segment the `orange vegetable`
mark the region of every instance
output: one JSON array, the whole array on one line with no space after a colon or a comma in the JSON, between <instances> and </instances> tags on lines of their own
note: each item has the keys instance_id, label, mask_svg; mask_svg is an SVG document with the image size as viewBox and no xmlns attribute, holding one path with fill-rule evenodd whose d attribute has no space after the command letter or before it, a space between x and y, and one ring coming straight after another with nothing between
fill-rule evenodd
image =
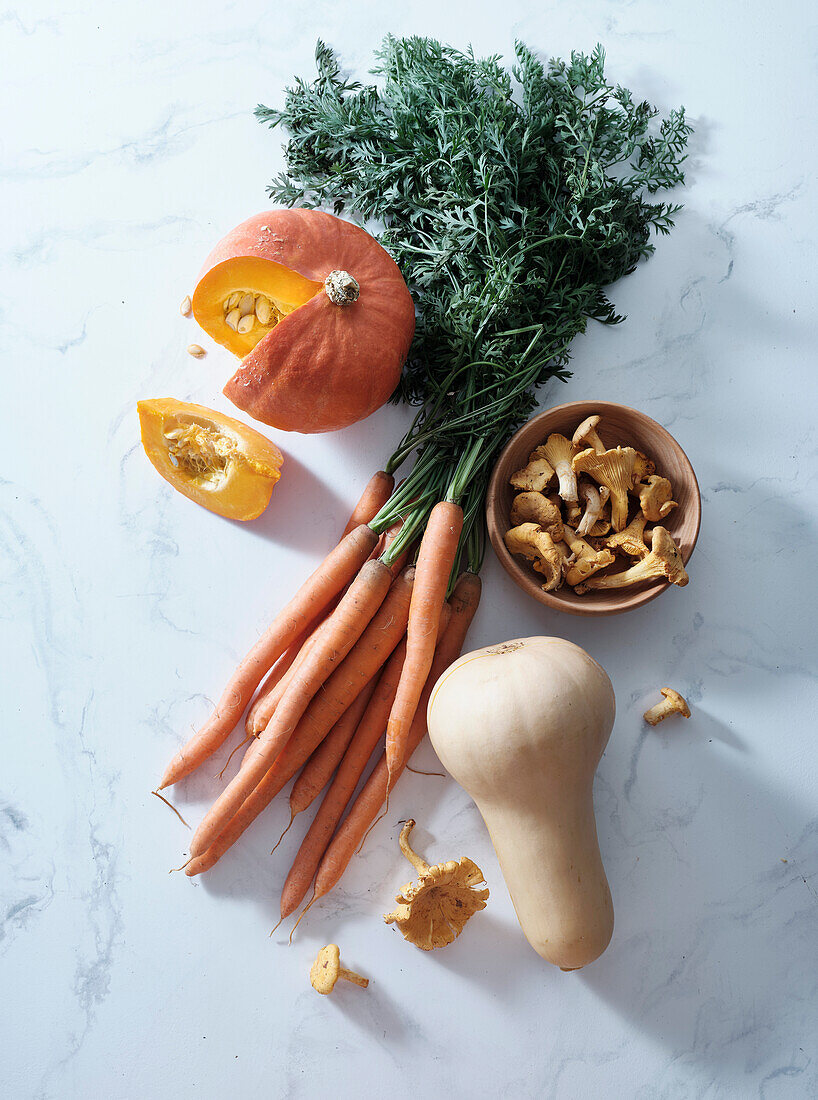
<instances>
[{"instance_id":1,"label":"orange vegetable","mask_svg":"<svg viewBox=\"0 0 818 1100\"><path fill-rule=\"evenodd\" d=\"M407 629L407 651L396 696L389 717L386 740L386 757L390 775L396 773L403 761L410 729L435 653L440 617L456 555L463 524L463 511L457 504L444 500L434 506L420 545Z\"/></svg>"},{"instance_id":2,"label":"orange vegetable","mask_svg":"<svg viewBox=\"0 0 818 1100\"><path fill-rule=\"evenodd\" d=\"M253 738L256 734L255 721L261 707L271 696L275 692L283 692L287 680L293 673L294 663L300 658L304 645L312 632L309 626L295 640L273 666L260 687L247 712L245 720L245 730L247 735Z\"/></svg>"},{"instance_id":3,"label":"orange vegetable","mask_svg":"<svg viewBox=\"0 0 818 1100\"><path fill-rule=\"evenodd\" d=\"M412 578L400 577L395 583L391 599L386 599L393 578L388 568L378 561L369 561L362 568L333 613L322 626L315 643L290 682L265 730L251 745L238 773L213 804L194 834L189 849L193 857L203 854L258 785L290 740L304 737L301 720L311 718L305 712L314 699L319 706L327 702L329 695L328 682L335 671L343 671L355 688L335 714L324 705L320 735L305 754L308 758L339 717L387 658L400 638L391 639L391 630L398 621L392 605L405 603L407 615ZM400 634L406 627L404 618L400 623ZM351 650L351 662L343 662Z\"/></svg>"},{"instance_id":4,"label":"orange vegetable","mask_svg":"<svg viewBox=\"0 0 818 1100\"><path fill-rule=\"evenodd\" d=\"M143 446L148 458L160 475L182 494L211 511L231 519L252 520L264 511L279 478L283 457L279 449L257 431L226 415L199 405L166 398L142 400L137 405Z\"/></svg>"},{"instance_id":5,"label":"orange vegetable","mask_svg":"<svg viewBox=\"0 0 818 1100\"><path fill-rule=\"evenodd\" d=\"M404 635L408 613L414 570L410 568L395 580L389 595L353 649L314 697L286 746L260 781L218 834L206 827L207 816L196 834L209 834L207 850L203 852L194 838L190 850L193 857L186 869L186 874L195 875L210 868L266 807L272 799L306 762L337 721L380 670Z\"/></svg>"},{"instance_id":6,"label":"orange vegetable","mask_svg":"<svg viewBox=\"0 0 818 1100\"><path fill-rule=\"evenodd\" d=\"M315 879L314 897L322 897L332 889L341 878L353 855L366 836L394 784L406 766L407 762L426 734L426 708L434 685L449 665L459 657L470 624L477 610L481 593L481 582L476 575L468 573L460 577L450 598L451 616L448 626L439 639L431 669L425 683L411 727L402 761L393 772L388 769L386 753L382 755L344 820L333 836L321 860Z\"/></svg>"},{"instance_id":7,"label":"orange vegetable","mask_svg":"<svg viewBox=\"0 0 818 1100\"><path fill-rule=\"evenodd\" d=\"M163 789L174 784L189 774L220 747L238 723L251 697L264 676L307 626L352 579L368 557L378 539L368 526L361 525L342 540L301 587L247 654L228 682L212 714L200 729L175 756L166 770L158 789Z\"/></svg>"},{"instance_id":8,"label":"orange vegetable","mask_svg":"<svg viewBox=\"0 0 818 1100\"><path fill-rule=\"evenodd\" d=\"M265 682L261 687L248 712L245 725L247 734L255 736L265 728L277 704L314 639L320 623L316 622L303 634L299 637L271 671ZM343 531L342 539L359 526L370 522L389 498L394 487L394 479L383 471L378 471L368 482ZM326 608L324 618L334 610L340 597L336 597ZM377 557L378 546L371 554Z\"/></svg>"},{"instance_id":9,"label":"orange vegetable","mask_svg":"<svg viewBox=\"0 0 818 1100\"><path fill-rule=\"evenodd\" d=\"M378 682L373 694L346 750L330 786L301 845L282 889L280 913L283 920L290 915L302 901L337 825L366 767L371 755L384 732L391 707L396 694L406 653L405 638L393 653ZM290 795L291 821L296 814L307 808L323 787L330 774L321 774L321 766L311 769L312 757L294 785ZM452 606L444 604L440 620L440 635L444 634L449 622ZM329 736L316 752L320 752L331 743Z\"/></svg>"},{"instance_id":10,"label":"orange vegetable","mask_svg":"<svg viewBox=\"0 0 818 1100\"><path fill-rule=\"evenodd\" d=\"M205 262L192 300L193 315L204 330L244 361L223 392L241 409L257 419L281 429L309 433L337 430L368 416L387 401L396 387L414 332L414 304L399 270L384 248L363 229L326 213L307 209L279 210L258 213L235 228L215 247Z\"/></svg>"},{"instance_id":11,"label":"orange vegetable","mask_svg":"<svg viewBox=\"0 0 818 1100\"><path fill-rule=\"evenodd\" d=\"M353 510L345 528L342 537L346 535L358 525L370 523L390 497L394 489L394 478L384 471L377 471L369 480Z\"/></svg>"}]
</instances>

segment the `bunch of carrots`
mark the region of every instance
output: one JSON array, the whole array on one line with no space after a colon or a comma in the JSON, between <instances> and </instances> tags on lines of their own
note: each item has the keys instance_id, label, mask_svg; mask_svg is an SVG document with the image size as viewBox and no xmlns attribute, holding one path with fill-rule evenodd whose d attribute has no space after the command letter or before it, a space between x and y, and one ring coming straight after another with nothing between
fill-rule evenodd
<instances>
[{"instance_id":1,"label":"bunch of carrots","mask_svg":"<svg viewBox=\"0 0 818 1100\"><path fill-rule=\"evenodd\" d=\"M273 621L232 675L209 719L171 761L158 788L163 790L181 781L212 756L245 717L247 749L237 775L228 783L193 835L186 875L197 875L212 867L301 768L290 795L290 823L327 789L285 881L281 901L282 920L295 911L314 882L313 899L324 896L338 881L387 801L391 790L426 731L426 707L435 681L459 655L480 599L480 578L467 571L452 581L458 560L464 512L450 499L433 506L413 566L405 567L413 532L399 521L379 533L376 529L395 488L392 476L381 471L372 476L338 544ZM343 815L383 735L386 742L374 769L342 822Z\"/></svg>"}]
</instances>

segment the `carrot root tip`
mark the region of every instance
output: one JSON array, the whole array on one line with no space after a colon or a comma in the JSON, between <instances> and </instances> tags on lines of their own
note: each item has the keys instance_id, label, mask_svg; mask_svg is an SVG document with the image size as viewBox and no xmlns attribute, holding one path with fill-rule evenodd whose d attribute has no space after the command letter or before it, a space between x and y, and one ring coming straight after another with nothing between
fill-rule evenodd
<instances>
[{"instance_id":1,"label":"carrot root tip","mask_svg":"<svg viewBox=\"0 0 818 1100\"><path fill-rule=\"evenodd\" d=\"M248 734L231 752L221 771L218 774L217 778L221 780L235 753L252 739L253 735Z\"/></svg>"},{"instance_id":2,"label":"carrot root tip","mask_svg":"<svg viewBox=\"0 0 818 1100\"><path fill-rule=\"evenodd\" d=\"M270 853L272 855L281 843L292 825L294 820L294 815L292 809L290 811L290 819L287 825L278 840L276 844Z\"/></svg>"},{"instance_id":3,"label":"carrot root tip","mask_svg":"<svg viewBox=\"0 0 818 1100\"><path fill-rule=\"evenodd\" d=\"M370 833L384 816L386 816L388 809L388 793L387 796L387 801L383 810L375 819L366 831L356 851L356 855L361 852Z\"/></svg>"},{"instance_id":4,"label":"carrot root tip","mask_svg":"<svg viewBox=\"0 0 818 1100\"><path fill-rule=\"evenodd\" d=\"M172 810L186 828L190 829L191 827L187 821L183 818L181 814L171 802L160 793L161 787L150 792L155 796Z\"/></svg>"},{"instance_id":5,"label":"carrot root tip","mask_svg":"<svg viewBox=\"0 0 818 1100\"><path fill-rule=\"evenodd\" d=\"M316 894L313 892L313 896L302 911L295 923L289 935L288 944L292 945L294 934L300 922L317 899Z\"/></svg>"}]
</instances>

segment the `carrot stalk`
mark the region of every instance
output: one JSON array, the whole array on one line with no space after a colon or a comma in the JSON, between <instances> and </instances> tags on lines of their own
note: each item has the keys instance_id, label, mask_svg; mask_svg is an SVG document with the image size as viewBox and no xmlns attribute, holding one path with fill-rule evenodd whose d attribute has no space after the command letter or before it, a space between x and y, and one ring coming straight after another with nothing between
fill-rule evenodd
<instances>
[{"instance_id":1,"label":"carrot stalk","mask_svg":"<svg viewBox=\"0 0 818 1100\"><path fill-rule=\"evenodd\" d=\"M216 801L193 836L189 850L194 857L202 855L224 829L276 763L280 753L287 764L296 756L297 760L287 779L306 761L331 728L390 655L405 631L415 570L406 570L393 584L389 569L377 560L365 563L283 696L267 728L251 747L239 772ZM290 754L283 752L293 740L295 744Z\"/></svg>"},{"instance_id":2,"label":"carrot stalk","mask_svg":"<svg viewBox=\"0 0 818 1100\"><path fill-rule=\"evenodd\" d=\"M458 505L444 500L433 507L420 545L407 630L407 652L397 693L388 721L386 741L386 758L390 774L396 773L403 760L412 723L434 658L441 612L456 556L463 523L463 512Z\"/></svg>"},{"instance_id":3,"label":"carrot stalk","mask_svg":"<svg viewBox=\"0 0 818 1100\"><path fill-rule=\"evenodd\" d=\"M385 801L390 787L396 782L407 762L426 734L426 711L432 691L438 679L454 660L459 657L467 632L478 606L481 590L479 578L475 574L467 573L460 577L450 598L451 619L437 646L431 669L424 686L410 731L403 760L391 777L384 753L354 803L347 816L333 837L319 865L314 888L316 897L322 897L336 885Z\"/></svg>"},{"instance_id":4,"label":"carrot stalk","mask_svg":"<svg viewBox=\"0 0 818 1100\"><path fill-rule=\"evenodd\" d=\"M162 790L174 784L189 774L220 747L240 719L250 698L265 674L305 628L349 582L366 560L377 541L377 535L368 527L362 524L341 541L283 609L243 660L231 678L210 718L176 755L166 770L158 789Z\"/></svg>"}]
</instances>

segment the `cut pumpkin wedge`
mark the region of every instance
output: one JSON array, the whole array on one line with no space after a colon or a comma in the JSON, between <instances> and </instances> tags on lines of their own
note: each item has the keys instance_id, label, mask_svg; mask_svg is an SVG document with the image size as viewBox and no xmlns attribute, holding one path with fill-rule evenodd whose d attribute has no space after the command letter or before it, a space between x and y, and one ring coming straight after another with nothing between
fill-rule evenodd
<instances>
[{"instance_id":1,"label":"cut pumpkin wedge","mask_svg":"<svg viewBox=\"0 0 818 1100\"><path fill-rule=\"evenodd\" d=\"M281 451L260 433L236 420L212 409L170 398L158 398L138 401L142 445L147 456L159 474L179 492L211 511L231 519L245 521L257 518L266 508L279 477L283 459Z\"/></svg>"}]
</instances>

